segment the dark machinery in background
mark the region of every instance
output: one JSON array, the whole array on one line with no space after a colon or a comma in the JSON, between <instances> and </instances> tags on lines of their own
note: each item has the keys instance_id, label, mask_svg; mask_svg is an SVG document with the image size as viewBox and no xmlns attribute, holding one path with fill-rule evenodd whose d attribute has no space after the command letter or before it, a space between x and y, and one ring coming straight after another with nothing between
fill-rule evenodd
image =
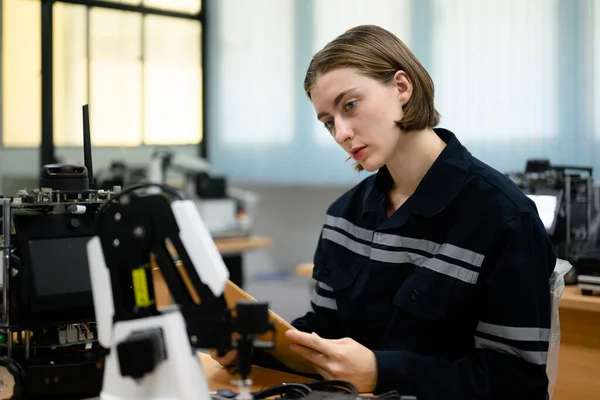
<instances>
[{"instance_id":1,"label":"dark machinery in background","mask_svg":"<svg viewBox=\"0 0 600 400\"><path fill-rule=\"evenodd\" d=\"M0 322L0 364L9 371L0 375L0 387L4 393L13 391L13 398L78 399L98 396L102 384L104 351L98 344L93 299L85 244L95 233L95 217L100 206L114 196L115 191L94 189L87 106L84 106L84 137L86 166L57 164L44 166L41 172L39 188L19 190L15 196L0 198L2 209L0 240L2 256L2 318Z\"/></svg>"},{"instance_id":2,"label":"dark machinery in background","mask_svg":"<svg viewBox=\"0 0 600 400\"><path fill-rule=\"evenodd\" d=\"M574 267L565 278L566 284L579 284L584 294L591 294L596 290L600 290L600 238L598 234L600 223L597 203L598 199L593 186L593 168L589 167L562 165L552 165L549 160L536 159L527 161L524 173L514 174L508 174L530 199L535 203L541 218L554 245L557 257L569 261ZM598 286L590 286L586 283L591 279Z\"/></svg>"}]
</instances>

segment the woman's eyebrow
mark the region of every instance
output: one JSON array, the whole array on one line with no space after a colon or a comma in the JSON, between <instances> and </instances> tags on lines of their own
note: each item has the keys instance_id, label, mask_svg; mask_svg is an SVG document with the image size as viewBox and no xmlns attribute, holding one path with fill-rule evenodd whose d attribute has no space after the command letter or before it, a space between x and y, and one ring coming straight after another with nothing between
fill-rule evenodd
<instances>
[{"instance_id":1,"label":"woman's eyebrow","mask_svg":"<svg viewBox=\"0 0 600 400\"><path fill-rule=\"evenodd\" d=\"M344 96L350 92L357 89L359 87L354 87L349 89L348 89L341 92L336 96L333 102L334 107L337 107ZM329 114L326 112L322 112L317 114L317 119L321 119L324 115L325 116Z\"/></svg>"}]
</instances>

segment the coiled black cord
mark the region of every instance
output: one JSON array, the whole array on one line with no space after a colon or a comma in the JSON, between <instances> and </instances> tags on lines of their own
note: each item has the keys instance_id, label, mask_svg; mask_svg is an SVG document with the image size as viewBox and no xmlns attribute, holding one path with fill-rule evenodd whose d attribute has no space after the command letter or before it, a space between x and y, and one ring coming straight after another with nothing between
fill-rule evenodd
<instances>
[{"instance_id":1,"label":"coiled black cord","mask_svg":"<svg viewBox=\"0 0 600 400\"><path fill-rule=\"evenodd\" d=\"M359 392L356 386L350 382L341 380L322 380L316 381L304 384L314 391L337 392L348 393L354 397L358 397Z\"/></svg>"},{"instance_id":2,"label":"coiled black cord","mask_svg":"<svg viewBox=\"0 0 600 400\"><path fill-rule=\"evenodd\" d=\"M256 392L251 393L255 399L264 399L278 395L282 397L295 399L304 397L309 394L312 390L307 384L293 383L287 383L279 385L273 386L263 390Z\"/></svg>"},{"instance_id":3,"label":"coiled black cord","mask_svg":"<svg viewBox=\"0 0 600 400\"><path fill-rule=\"evenodd\" d=\"M314 391L318 391L336 393L346 393L354 397L358 397L359 392L356 386L350 382L339 380L323 380L304 383L286 383L270 387L260 391L252 392L253 399L264 399L276 396L287 399L297 399L302 398ZM238 394L231 390L219 390L217 393L211 396L213 400L231 400Z\"/></svg>"},{"instance_id":4,"label":"coiled black cord","mask_svg":"<svg viewBox=\"0 0 600 400\"><path fill-rule=\"evenodd\" d=\"M24 372L20 364L16 362L13 358L5 356L0 356L0 366L4 366L13 377L15 384L12 397L9 399L14 400L20 400L24 399Z\"/></svg>"}]
</instances>

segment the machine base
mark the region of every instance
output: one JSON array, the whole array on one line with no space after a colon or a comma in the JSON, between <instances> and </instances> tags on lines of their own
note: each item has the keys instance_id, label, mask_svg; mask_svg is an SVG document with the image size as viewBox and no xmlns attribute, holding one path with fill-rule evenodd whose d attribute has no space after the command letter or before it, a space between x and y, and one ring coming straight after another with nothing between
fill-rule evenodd
<instances>
[{"instance_id":1,"label":"machine base","mask_svg":"<svg viewBox=\"0 0 600 400\"><path fill-rule=\"evenodd\" d=\"M600 276L584 275L579 275L578 280L578 286L581 290L582 295L600 295Z\"/></svg>"}]
</instances>

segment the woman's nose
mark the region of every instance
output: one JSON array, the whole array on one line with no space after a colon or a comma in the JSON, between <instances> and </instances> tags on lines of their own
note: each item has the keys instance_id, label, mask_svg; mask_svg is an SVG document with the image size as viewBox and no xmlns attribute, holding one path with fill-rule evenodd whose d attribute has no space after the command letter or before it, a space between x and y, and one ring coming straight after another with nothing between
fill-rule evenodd
<instances>
[{"instance_id":1,"label":"woman's nose","mask_svg":"<svg viewBox=\"0 0 600 400\"><path fill-rule=\"evenodd\" d=\"M339 121L336 121L335 128L335 139L338 144L342 144L347 140L352 137L353 133L353 132L349 124L342 121L338 122Z\"/></svg>"}]
</instances>

